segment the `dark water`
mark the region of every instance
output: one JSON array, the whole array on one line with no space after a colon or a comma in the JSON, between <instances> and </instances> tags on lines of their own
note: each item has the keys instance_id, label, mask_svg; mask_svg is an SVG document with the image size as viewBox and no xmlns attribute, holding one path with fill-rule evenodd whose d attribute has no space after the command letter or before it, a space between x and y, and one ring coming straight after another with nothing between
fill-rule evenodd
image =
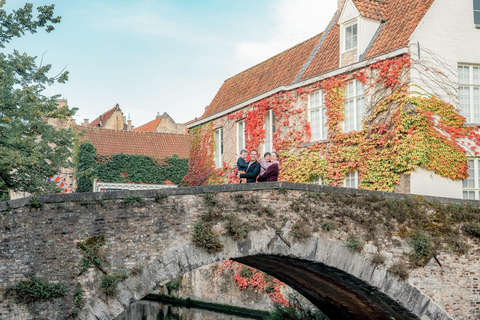
<instances>
[{"instance_id":1,"label":"dark water","mask_svg":"<svg viewBox=\"0 0 480 320\"><path fill-rule=\"evenodd\" d=\"M262 317L258 316L238 314L236 315L229 312L230 314L216 310L205 308L188 307L161 302L142 300L131 305L129 309L125 310L122 314L118 316L115 320L241 320L262 319Z\"/></svg>"}]
</instances>

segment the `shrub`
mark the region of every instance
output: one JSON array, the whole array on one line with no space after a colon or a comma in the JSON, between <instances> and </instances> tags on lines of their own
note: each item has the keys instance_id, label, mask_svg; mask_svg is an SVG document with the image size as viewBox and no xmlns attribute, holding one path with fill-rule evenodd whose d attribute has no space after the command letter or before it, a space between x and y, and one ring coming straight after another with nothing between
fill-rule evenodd
<instances>
[{"instance_id":1,"label":"shrub","mask_svg":"<svg viewBox=\"0 0 480 320\"><path fill-rule=\"evenodd\" d=\"M215 207L219 206L219 204L217 200L215 199L215 195L212 193L206 193L204 196L204 204L208 207Z\"/></svg>"},{"instance_id":2,"label":"shrub","mask_svg":"<svg viewBox=\"0 0 480 320\"><path fill-rule=\"evenodd\" d=\"M353 234L349 234L346 241L346 245L348 249L354 252L361 252L363 249L363 244L361 240L356 236Z\"/></svg>"},{"instance_id":3,"label":"shrub","mask_svg":"<svg viewBox=\"0 0 480 320\"><path fill-rule=\"evenodd\" d=\"M336 229L337 226L335 222L333 221L323 221L321 225L322 230L329 232L330 231Z\"/></svg>"},{"instance_id":4,"label":"shrub","mask_svg":"<svg viewBox=\"0 0 480 320\"><path fill-rule=\"evenodd\" d=\"M434 252L434 248L431 237L420 230L417 230L412 237L413 253L412 251L411 258L412 264L416 266L424 266L429 262L432 257Z\"/></svg>"},{"instance_id":5,"label":"shrub","mask_svg":"<svg viewBox=\"0 0 480 320\"><path fill-rule=\"evenodd\" d=\"M158 192L155 196L155 201L159 203L161 203L166 199L168 198L168 195L164 192Z\"/></svg>"},{"instance_id":6,"label":"shrub","mask_svg":"<svg viewBox=\"0 0 480 320\"><path fill-rule=\"evenodd\" d=\"M466 234L477 238L480 238L480 223L478 222L470 222L472 223L467 223L464 228Z\"/></svg>"},{"instance_id":7,"label":"shrub","mask_svg":"<svg viewBox=\"0 0 480 320\"><path fill-rule=\"evenodd\" d=\"M390 273L397 277L402 281L404 281L408 280L409 276L409 271L408 267L405 262L400 261L392 265L388 270Z\"/></svg>"},{"instance_id":8,"label":"shrub","mask_svg":"<svg viewBox=\"0 0 480 320\"><path fill-rule=\"evenodd\" d=\"M246 238L250 229L249 226L244 223L234 215L227 215L225 218L226 222L225 227L229 235L235 240L241 240L245 238Z\"/></svg>"},{"instance_id":9,"label":"shrub","mask_svg":"<svg viewBox=\"0 0 480 320\"><path fill-rule=\"evenodd\" d=\"M221 251L223 248L223 244L221 243L217 234L215 234L211 226L207 222L199 221L194 225L194 229L192 233L192 240L194 244L202 248L206 249L208 253L215 253Z\"/></svg>"},{"instance_id":10,"label":"shrub","mask_svg":"<svg viewBox=\"0 0 480 320\"><path fill-rule=\"evenodd\" d=\"M144 199L142 197L133 195L132 196L128 196L123 199L124 203L139 203L143 201Z\"/></svg>"},{"instance_id":11,"label":"shrub","mask_svg":"<svg viewBox=\"0 0 480 320\"><path fill-rule=\"evenodd\" d=\"M244 266L239 270L238 274L243 277L246 278L252 278L254 273L254 271L253 269L246 266Z\"/></svg>"},{"instance_id":12,"label":"shrub","mask_svg":"<svg viewBox=\"0 0 480 320\"><path fill-rule=\"evenodd\" d=\"M82 261L81 262L84 273L86 271L95 264L100 265L102 260L97 256L101 246L103 246L105 242L105 237L102 233L101 235L94 236L89 238L84 242L78 242L77 245L80 249L83 255Z\"/></svg>"},{"instance_id":13,"label":"shrub","mask_svg":"<svg viewBox=\"0 0 480 320\"><path fill-rule=\"evenodd\" d=\"M177 279L167 282L165 285L168 291L168 295L169 293L170 295L171 291L175 291L179 289L180 287L181 281L181 277L177 278Z\"/></svg>"},{"instance_id":14,"label":"shrub","mask_svg":"<svg viewBox=\"0 0 480 320\"><path fill-rule=\"evenodd\" d=\"M303 219L299 220L293 225L290 233L291 233L294 240L303 242L311 236L311 229L307 221Z\"/></svg>"},{"instance_id":15,"label":"shrub","mask_svg":"<svg viewBox=\"0 0 480 320\"><path fill-rule=\"evenodd\" d=\"M38 301L42 301L55 298L63 297L66 290L64 286L60 284L54 284L46 282L38 278L33 277L29 280L20 282L15 286L14 293L15 298L16 302L23 303L30 303Z\"/></svg>"},{"instance_id":16,"label":"shrub","mask_svg":"<svg viewBox=\"0 0 480 320\"><path fill-rule=\"evenodd\" d=\"M111 274L103 275L100 279L100 290L108 296L113 296L116 294L116 290L117 284L128 276L125 273L121 275L115 274Z\"/></svg>"},{"instance_id":17,"label":"shrub","mask_svg":"<svg viewBox=\"0 0 480 320\"><path fill-rule=\"evenodd\" d=\"M372 257L372 263L377 266L380 265L385 265L386 257L380 253L378 252L376 252Z\"/></svg>"},{"instance_id":18,"label":"shrub","mask_svg":"<svg viewBox=\"0 0 480 320\"><path fill-rule=\"evenodd\" d=\"M83 298L83 291L82 287L80 283L77 283L74 293L74 303L77 307L81 307L81 303Z\"/></svg>"},{"instance_id":19,"label":"shrub","mask_svg":"<svg viewBox=\"0 0 480 320\"><path fill-rule=\"evenodd\" d=\"M281 187L276 191L280 194L285 195L288 191L288 189L284 187Z\"/></svg>"},{"instance_id":20,"label":"shrub","mask_svg":"<svg viewBox=\"0 0 480 320\"><path fill-rule=\"evenodd\" d=\"M39 200L36 196L32 196L32 197L28 205L33 208L38 208L42 207L44 203Z\"/></svg>"}]
</instances>

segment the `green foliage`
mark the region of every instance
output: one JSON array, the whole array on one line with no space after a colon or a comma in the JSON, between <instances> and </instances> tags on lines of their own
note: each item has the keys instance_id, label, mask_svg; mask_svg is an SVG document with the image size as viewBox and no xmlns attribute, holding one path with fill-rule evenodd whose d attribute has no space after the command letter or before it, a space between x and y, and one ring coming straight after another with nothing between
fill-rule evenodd
<instances>
[{"instance_id":1,"label":"green foliage","mask_svg":"<svg viewBox=\"0 0 480 320\"><path fill-rule=\"evenodd\" d=\"M128 196L123 199L124 203L133 203L131 204L143 202L145 200L142 197L133 195L132 196Z\"/></svg>"},{"instance_id":2,"label":"green foliage","mask_svg":"<svg viewBox=\"0 0 480 320\"><path fill-rule=\"evenodd\" d=\"M348 249L354 252L361 252L363 249L363 244L361 240L356 236L353 234L349 234L346 241L346 245Z\"/></svg>"},{"instance_id":3,"label":"green foliage","mask_svg":"<svg viewBox=\"0 0 480 320\"><path fill-rule=\"evenodd\" d=\"M86 271L95 264L100 265L101 261L98 255L100 248L104 245L105 241L105 237L102 233L101 235L94 236L89 238L84 242L78 242L77 245L80 249L83 255L82 261L81 262L82 268L84 272Z\"/></svg>"},{"instance_id":4,"label":"green foliage","mask_svg":"<svg viewBox=\"0 0 480 320\"><path fill-rule=\"evenodd\" d=\"M413 251L411 255L411 260L413 265L418 266L424 266L429 262L432 257L434 252L434 248L431 237L420 230L417 230L412 236Z\"/></svg>"},{"instance_id":5,"label":"green foliage","mask_svg":"<svg viewBox=\"0 0 480 320\"><path fill-rule=\"evenodd\" d=\"M234 215L229 215L225 216L226 223L225 221L225 227L229 235L233 237L234 240L241 240L247 237L249 230L250 232L250 227L246 224L242 222L239 218Z\"/></svg>"},{"instance_id":6,"label":"green foliage","mask_svg":"<svg viewBox=\"0 0 480 320\"><path fill-rule=\"evenodd\" d=\"M165 285L168 291L168 295L169 294L173 291L177 291L180 287L181 281L181 277L177 278L177 279L167 282Z\"/></svg>"},{"instance_id":7,"label":"green foliage","mask_svg":"<svg viewBox=\"0 0 480 320\"><path fill-rule=\"evenodd\" d=\"M13 291L14 296L16 302L21 303L30 303L47 300L64 296L66 290L64 286L60 284L54 284L46 282L38 278L33 277L29 280L18 283L15 287Z\"/></svg>"},{"instance_id":8,"label":"green foliage","mask_svg":"<svg viewBox=\"0 0 480 320\"><path fill-rule=\"evenodd\" d=\"M476 238L480 238L480 222L469 222L471 223L467 223L464 228L467 234Z\"/></svg>"},{"instance_id":9,"label":"green foliage","mask_svg":"<svg viewBox=\"0 0 480 320\"><path fill-rule=\"evenodd\" d=\"M81 307L81 303L83 298L83 289L80 283L77 283L74 293L74 303L77 307Z\"/></svg>"},{"instance_id":10,"label":"green foliage","mask_svg":"<svg viewBox=\"0 0 480 320\"><path fill-rule=\"evenodd\" d=\"M295 303L291 303L287 305L278 304L274 305L274 308L267 317L263 318L266 320L330 320L324 313L317 309L313 309L306 307L302 306L297 300Z\"/></svg>"},{"instance_id":11,"label":"green foliage","mask_svg":"<svg viewBox=\"0 0 480 320\"><path fill-rule=\"evenodd\" d=\"M5 193L9 190L18 192L22 191L32 193L58 192L56 185L46 180L58 172L58 167L70 167L72 163L68 160L72 153L74 138L74 132L68 125L64 129L57 128L50 124L44 119L67 119L76 112L68 107L57 108L56 100L59 96L47 97L42 94L46 87L56 82L63 83L68 79L68 72L63 72L54 78L48 75L52 65L37 65L36 58L14 50L9 55L4 48L0 54L0 193ZM14 38L23 36L25 32L36 33L37 29L44 28L48 32L53 30L53 24L60 22L60 17L54 17L53 11L54 5L37 7L37 13L33 12L32 4L27 3L24 7L8 14L0 7L0 47L7 48L7 44Z\"/></svg>"},{"instance_id":12,"label":"green foliage","mask_svg":"<svg viewBox=\"0 0 480 320\"><path fill-rule=\"evenodd\" d=\"M117 284L121 281L121 277L117 277L119 276L112 274L108 274L106 275L102 275L100 279L100 290L108 296L113 296L116 294L116 290Z\"/></svg>"},{"instance_id":13,"label":"green foliage","mask_svg":"<svg viewBox=\"0 0 480 320\"><path fill-rule=\"evenodd\" d=\"M328 232L337 228L336 223L333 221L324 221L321 223L321 227L324 231Z\"/></svg>"},{"instance_id":14,"label":"green foliage","mask_svg":"<svg viewBox=\"0 0 480 320\"><path fill-rule=\"evenodd\" d=\"M276 191L280 194L285 195L288 191L288 189L283 187L281 187Z\"/></svg>"},{"instance_id":15,"label":"green foliage","mask_svg":"<svg viewBox=\"0 0 480 320\"><path fill-rule=\"evenodd\" d=\"M208 253L215 253L220 251L223 249L223 245L220 241L218 235L214 233L212 226L207 223L203 221L199 221L194 225L194 229L192 233L192 239L193 243L199 247L206 249Z\"/></svg>"},{"instance_id":16,"label":"green foliage","mask_svg":"<svg viewBox=\"0 0 480 320\"><path fill-rule=\"evenodd\" d=\"M84 143L80 145L76 167L77 171L77 187L76 192L93 192L93 173L96 163L96 148L92 144L88 143Z\"/></svg>"},{"instance_id":17,"label":"green foliage","mask_svg":"<svg viewBox=\"0 0 480 320\"><path fill-rule=\"evenodd\" d=\"M94 177L104 182L125 183L135 183L164 184L165 180L169 180L175 184L178 184L186 174L188 170L188 159L181 159L176 155L159 160L143 155L137 155L117 154L109 156L97 155L94 147L90 143L85 143L80 146L77 167L77 175L80 181L76 192L88 192L92 191L92 184Z\"/></svg>"},{"instance_id":18,"label":"green foliage","mask_svg":"<svg viewBox=\"0 0 480 320\"><path fill-rule=\"evenodd\" d=\"M168 198L168 195L164 192L158 192L155 196L155 201L161 203L166 199Z\"/></svg>"},{"instance_id":19,"label":"green foliage","mask_svg":"<svg viewBox=\"0 0 480 320\"><path fill-rule=\"evenodd\" d=\"M241 266L243 267L239 270L238 274L243 277L248 278L252 278L254 273L254 271L253 269L246 266Z\"/></svg>"},{"instance_id":20,"label":"green foliage","mask_svg":"<svg viewBox=\"0 0 480 320\"><path fill-rule=\"evenodd\" d=\"M32 196L32 197L29 203L29 206L33 208L38 208L42 207L44 203L39 200L36 196Z\"/></svg>"},{"instance_id":21,"label":"green foliage","mask_svg":"<svg viewBox=\"0 0 480 320\"><path fill-rule=\"evenodd\" d=\"M211 193L206 193L204 196L204 204L208 207L218 207L219 205L218 199L217 201L215 198L215 194Z\"/></svg>"}]
</instances>

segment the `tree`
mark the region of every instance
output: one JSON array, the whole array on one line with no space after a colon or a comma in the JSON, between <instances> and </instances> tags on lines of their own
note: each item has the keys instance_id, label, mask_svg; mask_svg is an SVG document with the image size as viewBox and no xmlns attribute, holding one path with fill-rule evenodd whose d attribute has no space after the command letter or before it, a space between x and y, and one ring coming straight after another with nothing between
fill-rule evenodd
<instances>
[{"instance_id":1,"label":"tree","mask_svg":"<svg viewBox=\"0 0 480 320\"><path fill-rule=\"evenodd\" d=\"M57 173L59 167L71 167L70 159L73 147L74 135L72 128L60 129L48 124L47 119L67 119L75 113L75 109L71 109L67 106L63 107L57 107L56 99L60 96L45 97L42 93L48 85L52 85L56 82L63 83L68 79L68 72L63 72L53 77L48 75L52 65L37 65L35 58L15 50L10 54L0 53L0 200L9 191L23 191L34 193L53 191L57 187L52 183L47 183L47 178ZM6 0L0 0L0 48L6 48L12 39L23 36L27 32L36 33L38 29L44 28L48 32L54 30L53 24L60 23L60 17L54 17L54 5L38 7L36 19L31 5L27 3L24 7L7 14L3 8Z\"/></svg>"}]
</instances>

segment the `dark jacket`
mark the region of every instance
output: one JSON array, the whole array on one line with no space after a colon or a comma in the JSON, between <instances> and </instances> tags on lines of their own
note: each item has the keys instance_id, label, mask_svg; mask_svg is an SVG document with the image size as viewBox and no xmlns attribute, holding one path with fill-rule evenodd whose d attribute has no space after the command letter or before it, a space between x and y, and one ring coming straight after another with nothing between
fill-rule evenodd
<instances>
[{"instance_id":1,"label":"dark jacket","mask_svg":"<svg viewBox=\"0 0 480 320\"><path fill-rule=\"evenodd\" d=\"M259 175L261 166L260 167L260 163L256 161L250 165L244 174L240 174L240 178L245 178L247 179L247 183L255 183L258 175Z\"/></svg>"},{"instance_id":2,"label":"dark jacket","mask_svg":"<svg viewBox=\"0 0 480 320\"><path fill-rule=\"evenodd\" d=\"M270 165L267 170L262 174L264 175L259 176L258 179L259 182L264 181L278 181L279 169L278 164L274 163L275 164Z\"/></svg>"},{"instance_id":3,"label":"dark jacket","mask_svg":"<svg viewBox=\"0 0 480 320\"><path fill-rule=\"evenodd\" d=\"M248 163L241 157L239 157L237 161L237 167L238 171L246 171L247 167L248 167Z\"/></svg>"}]
</instances>

